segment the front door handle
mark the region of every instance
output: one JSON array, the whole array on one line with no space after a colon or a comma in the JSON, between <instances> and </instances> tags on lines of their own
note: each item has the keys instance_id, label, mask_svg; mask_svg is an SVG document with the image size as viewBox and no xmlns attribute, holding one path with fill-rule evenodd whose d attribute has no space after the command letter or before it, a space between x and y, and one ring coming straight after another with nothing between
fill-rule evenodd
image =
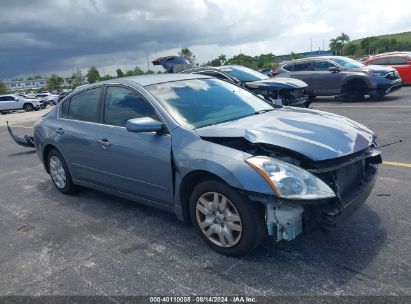
<instances>
[{"instance_id":1,"label":"front door handle","mask_svg":"<svg viewBox=\"0 0 411 304\"><path fill-rule=\"evenodd\" d=\"M54 131L59 134L64 134L64 130L61 128L59 128Z\"/></svg>"},{"instance_id":2,"label":"front door handle","mask_svg":"<svg viewBox=\"0 0 411 304\"><path fill-rule=\"evenodd\" d=\"M106 139L100 139L102 140L98 140L96 141L104 146L109 146L112 144Z\"/></svg>"}]
</instances>

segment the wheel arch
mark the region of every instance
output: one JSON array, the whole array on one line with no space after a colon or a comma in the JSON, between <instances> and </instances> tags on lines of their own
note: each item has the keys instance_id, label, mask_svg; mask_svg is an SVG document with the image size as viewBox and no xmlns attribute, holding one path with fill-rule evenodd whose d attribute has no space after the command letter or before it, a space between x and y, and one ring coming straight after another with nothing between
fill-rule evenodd
<instances>
[{"instance_id":1,"label":"wheel arch","mask_svg":"<svg viewBox=\"0 0 411 304\"><path fill-rule=\"evenodd\" d=\"M229 186L230 186L225 180L218 175L209 171L199 169L190 172L185 175L182 179L180 185L179 194L178 192L179 199L182 209L182 214L183 220L188 222L190 221L189 202L192 191L193 188L202 182L209 180L216 180L221 182Z\"/></svg>"},{"instance_id":2,"label":"wheel arch","mask_svg":"<svg viewBox=\"0 0 411 304\"><path fill-rule=\"evenodd\" d=\"M22 107L23 107L24 110L26 105L30 105L34 108L35 108L34 104L30 102L24 102Z\"/></svg>"},{"instance_id":3,"label":"wheel arch","mask_svg":"<svg viewBox=\"0 0 411 304\"><path fill-rule=\"evenodd\" d=\"M369 84L365 78L357 76L352 76L354 77L350 77L346 78L342 86L342 93L347 92L347 87L349 87L351 85L359 85L367 89L368 91L369 87Z\"/></svg>"},{"instance_id":4,"label":"wheel arch","mask_svg":"<svg viewBox=\"0 0 411 304\"><path fill-rule=\"evenodd\" d=\"M50 172L48 161L48 156L51 150L55 149L56 150L60 152L53 144L48 144L44 147L42 155L42 159L44 166L45 169L47 173L51 173Z\"/></svg>"}]
</instances>

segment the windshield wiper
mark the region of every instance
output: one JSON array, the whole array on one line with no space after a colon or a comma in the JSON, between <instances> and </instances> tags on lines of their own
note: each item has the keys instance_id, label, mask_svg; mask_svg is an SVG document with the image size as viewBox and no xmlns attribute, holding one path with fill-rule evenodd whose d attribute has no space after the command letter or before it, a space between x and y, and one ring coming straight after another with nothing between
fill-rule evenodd
<instances>
[{"instance_id":1,"label":"windshield wiper","mask_svg":"<svg viewBox=\"0 0 411 304\"><path fill-rule=\"evenodd\" d=\"M271 111L275 110L273 109L266 109L258 111L257 111L253 113L253 115L257 115Z\"/></svg>"}]
</instances>

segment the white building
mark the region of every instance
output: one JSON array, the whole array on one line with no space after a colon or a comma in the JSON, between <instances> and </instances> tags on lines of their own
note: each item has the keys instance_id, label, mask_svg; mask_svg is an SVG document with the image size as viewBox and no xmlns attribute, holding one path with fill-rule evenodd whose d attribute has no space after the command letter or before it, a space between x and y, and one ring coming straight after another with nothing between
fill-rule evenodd
<instances>
[{"instance_id":1,"label":"white building","mask_svg":"<svg viewBox=\"0 0 411 304\"><path fill-rule=\"evenodd\" d=\"M8 91L9 90L26 90L43 88L45 87L47 83L47 79L34 79L36 80L32 80L12 81L7 81L6 83Z\"/></svg>"},{"instance_id":2,"label":"white building","mask_svg":"<svg viewBox=\"0 0 411 304\"><path fill-rule=\"evenodd\" d=\"M9 80L4 81L7 87L7 90L12 90L10 91L19 90L32 90L44 88L47 86L47 78L43 78L45 79L24 80L17 80L13 81ZM69 82L70 78L68 77L63 77L64 82L63 82L62 86L65 87L70 86ZM83 75L82 80L82 84L86 84L87 83L87 79Z\"/></svg>"}]
</instances>

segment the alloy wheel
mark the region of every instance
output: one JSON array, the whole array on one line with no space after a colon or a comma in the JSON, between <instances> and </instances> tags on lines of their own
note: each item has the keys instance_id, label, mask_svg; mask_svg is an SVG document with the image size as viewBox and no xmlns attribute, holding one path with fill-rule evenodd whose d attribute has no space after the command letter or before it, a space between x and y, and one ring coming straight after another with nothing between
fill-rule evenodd
<instances>
[{"instance_id":1,"label":"alloy wheel","mask_svg":"<svg viewBox=\"0 0 411 304\"><path fill-rule=\"evenodd\" d=\"M216 192L207 192L200 196L196 204L196 220L203 234L214 244L221 247L233 247L240 241L242 234L243 227L240 215L232 202L228 198L221 194Z\"/></svg>"},{"instance_id":2,"label":"alloy wheel","mask_svg":"<svg viewBox=\"0 0 411 304\"><path fill-rule=\"evenodd\" d=\"M50 159L49 163L50 173L53 180L55 184L58 188L63 189L66 185L66 176L64 168L62 163L59 158L55 156L51 156Z\"/></svg>"}]
</instances>

